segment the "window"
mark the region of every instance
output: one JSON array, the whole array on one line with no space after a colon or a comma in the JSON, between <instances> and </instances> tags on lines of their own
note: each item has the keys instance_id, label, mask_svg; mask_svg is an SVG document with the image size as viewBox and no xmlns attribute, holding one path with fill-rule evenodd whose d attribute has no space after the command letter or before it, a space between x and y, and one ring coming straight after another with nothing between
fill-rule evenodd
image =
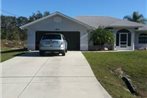
<instances>
[{"instance_id":1,"label":"window","mask_svg":"<svg viewBox=\"0 0 147 98\"><path fill-rule=\"evenodd\" d=\"M147 34L142 33L142 34L139 35L139 43L142 44L147 44Z\"/></svg>"},{"instance_id":2,"label":"window","mask_svg":"<svg viewBox=\"0 0 147 98\"><path fill-rule=\"evenodd\" d=\"M44 40L47 39L61 39L61 35L59 34L46 34L48 35L43 35L42 39Z\"/></svg>"}]
</instances>

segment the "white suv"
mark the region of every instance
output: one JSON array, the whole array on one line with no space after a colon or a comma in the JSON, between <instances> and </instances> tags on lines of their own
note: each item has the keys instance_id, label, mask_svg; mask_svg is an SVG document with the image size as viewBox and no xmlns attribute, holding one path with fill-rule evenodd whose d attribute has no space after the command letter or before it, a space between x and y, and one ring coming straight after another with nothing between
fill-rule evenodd
<instances>
[{"instance_id":1,"label":"white suv","mask_svg":"<svg viewBox=\"0 0 147 98\"><path fill-rule=\"evenodd\" d=\"M46 52L53 53L59 53L60 54L61 53L64 57L65 55L65 54L67 51L67 41L65 39L64 35L57 33L50 33L48 34L44 34L41 39L40 42L39 50L40 54L40 55L44 55Z\"/></svg>"}]
</instances>

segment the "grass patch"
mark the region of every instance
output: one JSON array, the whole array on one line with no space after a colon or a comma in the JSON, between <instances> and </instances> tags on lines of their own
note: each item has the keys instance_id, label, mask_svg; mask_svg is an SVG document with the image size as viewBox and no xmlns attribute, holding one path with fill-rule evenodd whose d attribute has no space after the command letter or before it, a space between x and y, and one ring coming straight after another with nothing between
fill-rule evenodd
<instances>
[{"instance_id":1,"label":"grass patch","mask_svg":"<svg viewBox=\"0 0 147 98\"><path fill-rule=\"evenodd\" d=\"M3 47L2 46L1 51L6 51L11 49L7 47Z\"/></svg>"},{"instance_id":2,"label":"grass patch","mask_svg":"<svg viewBox=\"0 0 147 98\"><path fill-rule=\"evenodd\" d=\"M0 57L0 62L2 62L11 58L18 55L25 53L27 51L24 49L14 49L16 50L12 49L14 50L7 48L3 48L1 49L2 51Z\"/></svg>"},{"instance_id":3,"label":"grass patch","mask_svg":"<svg viewBox=\"0 0 147 98\"><path fill-rule=\"evenodd\" d=\"M113 98L147 98L147 51L136 51L132 52L109 52L105 53L93 52L85 52L83 53L90 64L93 71L96 77L107 91L111 94ZM122 81L120 77L114 73L113 72L118 68L122 68L122 69L125 73L129 75L132 80L133 84L135 84L140 95L141 96L134 96L128 91L127 90L125 85Z\"/></svg>"}]
</instances>

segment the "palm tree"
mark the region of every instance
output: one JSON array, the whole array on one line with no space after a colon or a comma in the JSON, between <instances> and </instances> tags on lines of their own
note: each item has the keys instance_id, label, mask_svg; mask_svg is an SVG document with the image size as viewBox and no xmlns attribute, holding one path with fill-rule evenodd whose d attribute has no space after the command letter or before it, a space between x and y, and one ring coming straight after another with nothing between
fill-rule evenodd
<instances>
[{"instance_id":1,"label":"palm tree","mask_svg":"<svg viewBox=\"0 0 147 98\"><path fill-rule=\"evenodd\" d=\"M139 12L134 11L132 15L131 16L129 15L124 17L124 19L126 19L130 21L141 23L145 24L146 20L147 21L142 14L139 14Z\"/></svg>"}]
</instances>

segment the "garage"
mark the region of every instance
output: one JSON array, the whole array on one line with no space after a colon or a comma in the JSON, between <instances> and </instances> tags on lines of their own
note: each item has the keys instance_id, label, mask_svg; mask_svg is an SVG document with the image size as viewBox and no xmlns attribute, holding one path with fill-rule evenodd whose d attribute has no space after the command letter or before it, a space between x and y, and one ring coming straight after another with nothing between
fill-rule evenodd
<instances>
[{"instance_id":1,"label":"garage","mask_svg":"<svg viewBox=\"0 0 147 98\"><path fill-rule=\"evenodd\" d=\"M36 32L35 45L35 50L38 50L39 49L39 45L41 37L45 34L50 33L60 33L64 35L68 44L68 50L80 50L80 32L70 31L38 31Z\"/></svg>"},{"instance_id":2,"label":"garage","mask_svg":"<svg viewBox=\"0 0 147 98\"><path fill-rule=\"evenodd\" d=\"M59 12L55 12L47 16L34 21L24 25L19 28L23 29L27 31L27 42L26 46L28 50L39 50L39 46L40 40L43 35L43 34L48 33L60 33L64 35L68 43L68 50L72 50L76 51L81 50L88 50L88 46L89 38L88 39L89 32L92 28L92 27L78 20L63 14Z\"/></svg>"}]
</instances>

